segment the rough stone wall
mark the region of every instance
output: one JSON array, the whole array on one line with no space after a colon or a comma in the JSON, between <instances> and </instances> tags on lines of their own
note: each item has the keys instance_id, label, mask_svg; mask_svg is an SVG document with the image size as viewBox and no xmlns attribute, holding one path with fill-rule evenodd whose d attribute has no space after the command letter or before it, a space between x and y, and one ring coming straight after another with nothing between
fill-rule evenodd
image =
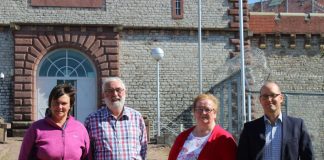
<instances>
[{"instance_id":1,"label":"rough stone wall","mask_svg":"<svg viewBox=\"0 0 324 160\"><path fill-rule=\"evenodd\" d=\"M196 29L198 25L198 5L197 1L184 1L184 18L176 20L172 19L172 10L171 1L156 1L132 0L121 1L113 0L104 0L102 6L98 8L51 7L33 7L30 0L3 0L0 6L0 25L9 26L14 30L18 30L25 25L29 25L36 30L37 26L42 25L49 29L53 28L53 24L60 26L65 26L66 28L78 26L124 26L128 41L131 45L137 45L132 43L133 32L128 30L134 28L155 29L161 29L157 35L160 36L161 42L154 42L162 44L163 49L171 46L178 52L184 52L184 55L178 55L175 53L168 59L179 60L180 64L177 62L164 62L168 65L174 65L175 69L166 70L161 72L161 80L167 79L166 84L160 84L163 85L171 86L175 89L161 91L168 96L165 103L170 106L177 105L179 101L190 100L190 102L180 102L181 106L189 106L193 97L197 95L198 91L198 69L197 65L190 66L191 63L198 63L197 54L197 38ZM224 65L228 59L228 53L231 49L228 39L234 37L232 32L226 33L221 32L225 30L230 30L228 24L232 18L228 15L228 9L234 1L223 0L219 1L207 0L202 3L202 27L208 30L204 34L203 41L208 42L201 48L206 48L208 54L204 55L204 68L209 68L203 71L203 84L204 90L208 90L210 86L221 79L220 77L230 74ZM213 59L217 59L219 52L222 56L219 62L220 69L210 69L214 67ZM148 50L150 50L152 45L150 41L142 37L145 43L138 47L150 46ZM155 78L155 63L153 59L153 67L149 68L152 73L150 78ZM145 67L140 73L137 77L145 77L147 72ZM131 71L134 70L126 65L124 67L121 63L120 68ZM179 48L178 43L183 44L190 47L183 49ZM131 64L133 59L126 59L124 64ZM140 109L145 111L153 117L148 109L144 107ZM22 101L15 98L13 101L21 105ZM151 88L150 96L154 95L155 88ZM17 119L22 120L21 114L16 114ZM140 59L137 63L142 65L147 63L146 61L140 62ZM129 97L137 97L130 91ZM17 85L19 90L23 90L22 85ZM148 36L155 38L156 32ZM190 95L182 94L186 92L194 92ZM32 117L28 109L28 120ZM189 74L183 77L179 72ZM31 85L29 85L28 93L31 93ZM177 115L171 108L170 113ZM161 69L166 65L161 62ZM183 56L188 58L182 62ZM181 114L180 119L186 120ZM191 67L180 69L187 65ZM136 104L140 102L135 101L131 103ZM152 80L153 84L155 85L155 80ZM145 31L144 36L149 31ZM30 66L35 64L28 63ZM144 66L137 65L140 68ZM138 82L134 81L135 85ZM167 31L169 29L174 31ZM216 73L220 72L223 74Z\"/></svg>"},{"instance_id":2,"label":"rough stone wall","mask_svg":"<svg viewBox=\"0 0 324 160\"><path fill-rule=\"evenodd\" d=\"M198 5L197 1L184 1L184 18L180 20L172 20L171 0L156 1L138 0L105 0L101 8L73 8L51 7L32 7L30 4L30 0L2 0L0 7L0 24L19 23L33 23L78 24L100 24L119 25L143 27L177 27L192 28L198 26ZM228 26L229 18L227 12L229 4L228 0L207 0L202 2L202 23L203 27L212 28L227 28Z\"/></svg>"},{"instance_id":3,"label":"rough stone wall","mask_svg":"<svg viewBox=\"0 0 324 160\"><path fill-rule=\"evenodd\" d=\"M254 75L256 75L254 79L255 83L254 87L259 88L263 79L274 79L286 90L293 91L324 92L324 60L320 53L320 48L319 44L320 36L313 36L311 41L312 47L306 50L304 46L305 42L305 37L302 35L297 35L296 40L296 48L290 48L290 39L289 35L285 35L281 36L281 47L277 49L274 45L275 37L270 35L266 39L266 49L259 49L259 36L252 37L252 52L254 59L252 68L250 68Z\"/></svg>"},{"instance_id":4,"label":"rough stone wall","mask_svg":"<svg viewBox=\"0 0 324 160\"><path fill-rule=\"evenodd\" d=\"M155 119L157 115L157 107L156 96L157 98L156 77L157 73L156 69L157 63L150 54L152 48L159 47L163 49L165 53L164 57L160 62L160 99L161 117L165 117L174 122L179 124L181 123L185 124L185 128L190 127L193 123L190 106L191 106L193 98L199 94L198 61L198 53L197 32L186 31L176 34L172 30L168 31L164 30L126 30L121 34L120 53L121 75L128 87L128 94L127 103L139 110L151 120ZM229 59L229 53L233 48L229 43L229 37L233 37L232 33L216 32L210 32L208 36L204 36L202 43L202 62L203 92L208 91L212 86L231 74L229 70L231 63Z\"/></svg>"},{"instance_id":5,"label":"rough stone wall","mask_svg":"<svg viewBox=\"0 0 324 160\"><path fill-rule=\"evenodd\" d=\"M312 138L316 159L324 159L324 154L323 146L324 142L324 126L323 128L324 120L324 56L321 59L319 43L320 36L313 36L311 41L312 47L307 49L304 48L305 41L305 37L302 35L296 37L296 48L290 48L290 35L282 35L280 40L281 44L281 48L277 48L274 46L275 36L268 35L266 39L266 49L259 49L259 37L257 36L251 38L251 42L253 65L248 70L253 76L254 84L252 90L255 91L259 91L263 81L267 79L276 81L280 85L283 92L295 92L299 94L287 94L287 108L283 107L283 112L288 111L288 115L303 118ZM263 111L258 99L259 95L257 92L255 95L253 113L254 117L257 118L263 115ZM314 95L311 93L317 93L320 95Z\"/></svg>"},{"instance_id":6,"label":"rough stone wall","mask_svg":"<svg viewBox=\"0 0 324 160\"><path fill-rule=\"evenodd\" d=\"M13 119L12 115L12 111L13 111L11 107L13 104L13 65L14 67L13 60L14 59L13 52L13 40L12 35L8 27L0 27L0 72L4 73L5 77L4 79L0 79L0 117L4 118L6 122L11 122L12 118Z\"/></svg>"}]
</instances>

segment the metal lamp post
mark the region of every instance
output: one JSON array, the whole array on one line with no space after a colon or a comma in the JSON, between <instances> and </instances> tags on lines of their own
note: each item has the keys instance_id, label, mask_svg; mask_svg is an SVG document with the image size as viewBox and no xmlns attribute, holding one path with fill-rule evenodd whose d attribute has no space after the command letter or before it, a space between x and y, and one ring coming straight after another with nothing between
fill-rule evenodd
<instances>
[{"instance_id":1,"label":"metal lamp post","mask_svg":"<svg viewBox=\"0 0 324 160\"><path fill-rule=\"evenodd\" d=\"M160 91L159 74L159 61L162 60L162 59L164 55L164 51L160 48L154 48L151 50L151 54L153 58L157 61L157 115L158 113L157 121L157 125L158 135L156 136L160 136L160 129L161 131L160 124Z\"/></svg>"},{"instance_id":2,"label":"metal lamp post","mask_svg":"<svg viewBox=\"0 0 324 160\"><path fill-rule=\"evenodd\" d=\"M243 10L243 0L239 0L239 24L240 42L240 46L241 64L241 76L242 94L242 103L243 119L244 124L246 121L246 112L245 95L245 62L244 41L244 31Z\"/></svg>"},{"instance_id":3,"label":"metal lamp post","mask_svg":"<svg viewBox=\"0 0 324 160\"><path fill-rule=\"evenodd\" d=\"M202 55L201 40L202 42L201 36L201 32L202 28L201 21L201 0L199 0L198 3L198 49L199 63L198 61L199 69L199 93L202 93Z\"/></svg>"}]
</instances>

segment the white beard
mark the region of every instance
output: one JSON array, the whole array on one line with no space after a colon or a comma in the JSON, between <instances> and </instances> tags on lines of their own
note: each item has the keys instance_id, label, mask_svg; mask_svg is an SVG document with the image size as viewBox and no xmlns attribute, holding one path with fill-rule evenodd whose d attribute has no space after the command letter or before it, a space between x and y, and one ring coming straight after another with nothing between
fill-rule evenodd
<instances>
[{"instance_id":1,"label":"white beard","mask_svg":"<svg viewBox=\"0 0 324 160\"><path fill-rule=\"evenodd\" d=\"M113 110L118 109L122 109L125 103L125 97L123 97L118 101L112 102L110 101L106 98L104 99L105 103L108 107L109 108Z\"/></svg>"}]
</instances>

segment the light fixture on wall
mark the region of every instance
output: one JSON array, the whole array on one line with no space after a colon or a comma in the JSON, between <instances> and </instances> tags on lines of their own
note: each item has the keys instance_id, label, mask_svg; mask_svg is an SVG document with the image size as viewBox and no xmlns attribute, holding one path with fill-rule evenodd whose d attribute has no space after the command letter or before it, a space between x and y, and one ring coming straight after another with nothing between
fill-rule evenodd
<instances>
[{"instance_id":1,"label":"light fixture on wall","mask_svg":"<svg viewBox=\"0 0 324 160\"><path fill-rule=\"evenodd\" d=\"M2 81L5 77L4 73L2 72L1 71L0 76L0 77Z\"/></svg>"}]
</instances>

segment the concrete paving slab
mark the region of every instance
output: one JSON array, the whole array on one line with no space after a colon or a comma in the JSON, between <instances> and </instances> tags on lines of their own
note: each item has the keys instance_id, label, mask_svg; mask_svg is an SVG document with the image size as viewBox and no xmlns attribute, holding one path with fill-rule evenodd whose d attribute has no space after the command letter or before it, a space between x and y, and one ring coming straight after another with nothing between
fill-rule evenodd
<instances>
[{"instance_id":1,"label":"concrete paving slab","mask_svg":"<svg viewBox=\"0 0 324 160\"><path fill-rule=\"evenodd\" d=\"M6 143L0 143L0 160L17 160L19 155L21 145L23 137L8 137ZM168 154L170 150L170 147L164 144L149 144L148 148L147 159L150 160L165 160L168 158Z\"/></svg>"}]
</instances>

